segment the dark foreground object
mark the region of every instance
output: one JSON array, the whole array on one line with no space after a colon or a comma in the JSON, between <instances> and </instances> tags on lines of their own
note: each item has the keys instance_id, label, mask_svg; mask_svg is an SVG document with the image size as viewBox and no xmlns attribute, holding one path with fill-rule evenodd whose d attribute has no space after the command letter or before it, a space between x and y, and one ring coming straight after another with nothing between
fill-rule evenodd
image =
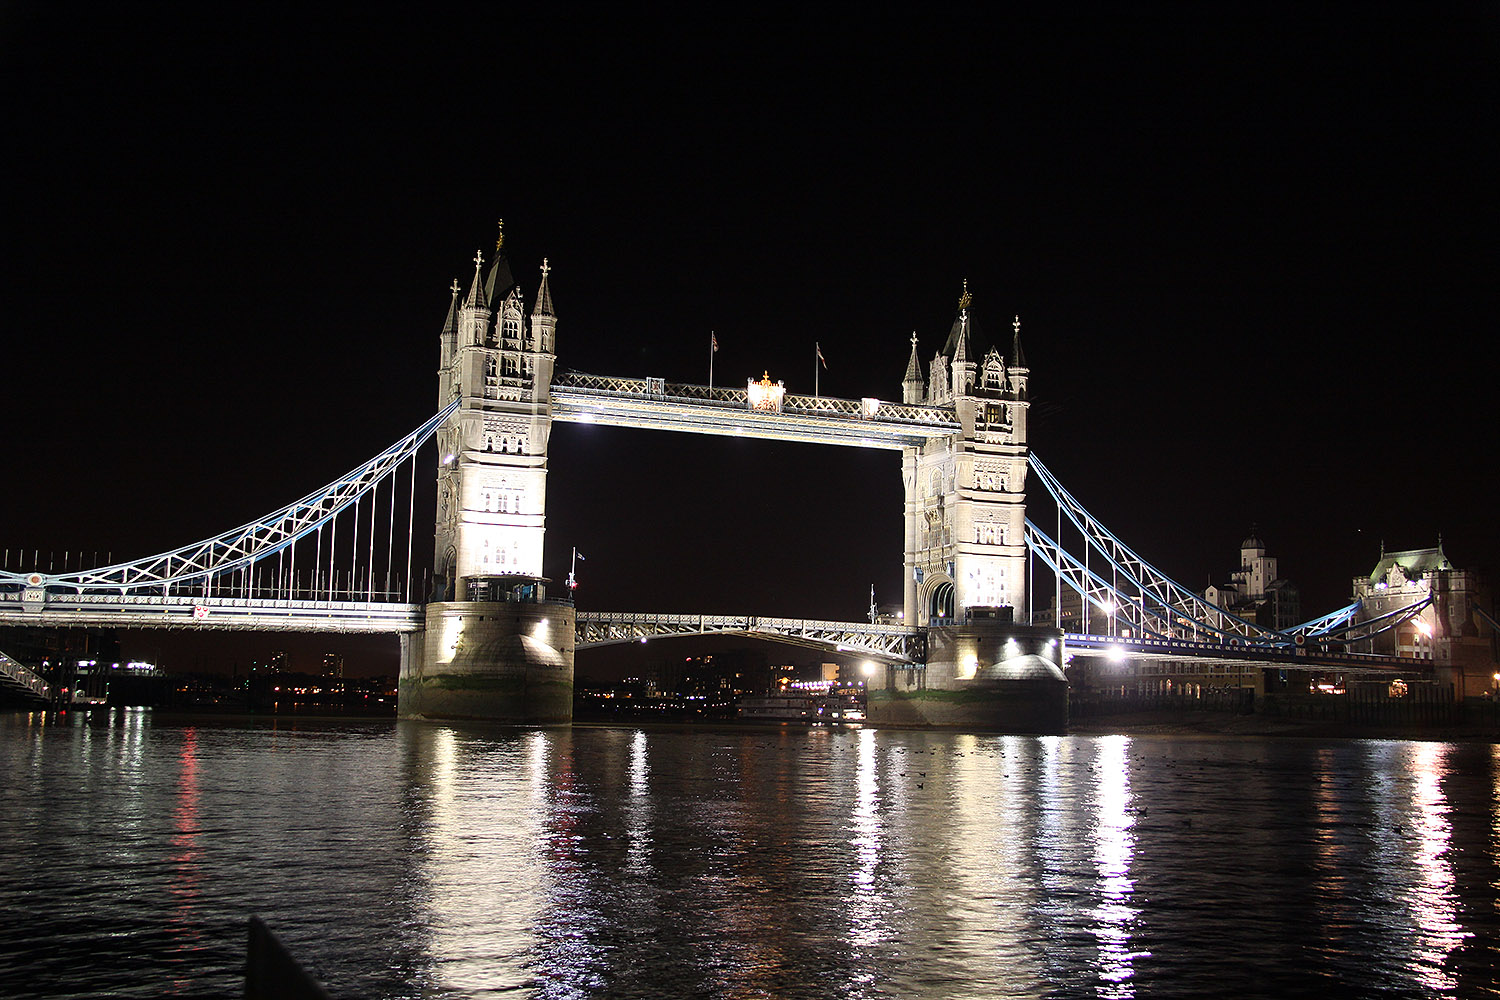
<instances>
[{"instance_id":1,"label":"dark foreground object","mask_svg":"<svg viewBox=\"0 0 1500 1000\"><path fill-rule=\"evenodd\" d=\"M248 944L244 996L249 1000L331 1000L328 993L302 968L259 917L251 917L248 926Z\"/></svg>"}]
</instances>

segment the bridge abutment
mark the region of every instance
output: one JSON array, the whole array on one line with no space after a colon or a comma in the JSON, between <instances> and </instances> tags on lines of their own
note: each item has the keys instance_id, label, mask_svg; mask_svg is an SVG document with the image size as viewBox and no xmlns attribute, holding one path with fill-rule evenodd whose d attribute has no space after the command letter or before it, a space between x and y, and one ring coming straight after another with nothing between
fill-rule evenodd
<instances>
[{"instance_id":1,"label":"bridge abutment","mask_svg":"<svg viewBox=\"0 0 1500 1000\"><path fill-rule=\"evenodd\" d=\"M868 691L867 717L873 725L930 727L1015 733L1064 733L1067 726L1067 683L1062 670L1064 637L1058 629L981 618L928 629L928 658L924 668L887 667L884 684L872 684Z\"/></svg>"},{"instance_id":2,"label":"bridge abutment","mask_svg":"<svg viewBox=\"0 0 1500 1000\"><path fill-rule=\"evenodd\" d=\"M484 720L522 725L566 724L571 722L573 704L575 609L569 602L472 601L464 602L434 602L427 605L425 630L402 637L402 656L398 695L398 716L404 718Z\"/></svg>"}]
</instances>

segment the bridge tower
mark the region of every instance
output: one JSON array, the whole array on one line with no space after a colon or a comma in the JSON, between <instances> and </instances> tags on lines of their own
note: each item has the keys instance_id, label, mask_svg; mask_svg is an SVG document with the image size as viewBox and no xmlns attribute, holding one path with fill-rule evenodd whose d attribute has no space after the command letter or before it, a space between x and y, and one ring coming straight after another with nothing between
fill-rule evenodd
<instances>
[{"instance_id":1,"label":"bridge tower","mask_svg":"<svg viewBox=\"0 0 1500 1000\"><path fill-rule=\"evenodd\" d=\"M555 359L556 320L549 282L550 266L544 259L536 301L528 317L521 288L512 278L501 234L487 272L482 253L476 254L473 281L461 301L458 281L440 340L439 406L460 400L459 407L439 431L434 579L427 605L426 631L404 640L399 713L404 717L476 718L521 722L564 722L571 719L574 617L571 601L548 601L542 572L548 446L552 422L550 396Z\"/></svg>"},{"instance_id":2,"label":"bridge tower","mask_svg":"<svg viewBox=\"0 0 1500 1000\"><path fill-rule=\"evenodd\" d=\"M977 336L970 310L972 300L966 286L946 342L933 359L924 385L915 336L903 386L904 402L953 406L961 431L903 451L903 475L905 491L905 620L921 626L945 624L974 607L1025 608L1026 597L1024 524L1027 459L1028 370L1021 353L1019 317L1014 321L1009 363L997 348Z\"/></svg>"},{"instance_id":3,"label":"bridge tower","mask_svg":"<svg viewBox=\"0 0 1500 1000\"><path fill-rule=\"evenodd\" d=\"M966 283L948 336L923 380L915 333L902 388L904 402L952 407L960 430L904 450L905 564L904 616L907 622L927 629L927 662L919 669L889 668L883 685L871 685L868 718L877 723L912 725L954 725L1005 730L1059 732L1066 727L1067 699L1061 631L1021 622L1027 599L1025 535L1029 371L1021 351L1019 317L1013 323L1009 358L977 331L971 311L972 300Z\"/></svg>"}]
</instances>

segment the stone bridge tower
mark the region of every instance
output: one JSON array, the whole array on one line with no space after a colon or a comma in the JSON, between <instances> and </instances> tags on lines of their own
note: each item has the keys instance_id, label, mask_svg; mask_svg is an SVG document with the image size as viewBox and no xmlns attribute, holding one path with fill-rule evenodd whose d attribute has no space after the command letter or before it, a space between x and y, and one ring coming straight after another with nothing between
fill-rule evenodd
<instances>
[{"instance_id":1,"label":"stone bridge tower","mask_svg":"<svg viewBox=\"0 0 1500 1000\"><path fill-rule=\"evenodd\" d=\"M457 280L440 340L438 405L461 404L437 434L438 463L433 586L426 605L425 631L403 637L398 713L403 717L467 718L524 723L568 722L572 711L575 614L570 600L548 600L543 569L547 462L551 423L550 389L554 371L556 318L549 283L550 266L544 259L536 301L528 316L521 290L511 275L501 236L487 271L482 253L476 254L473 280L464 298Z\"/></svg>"},{"instance_id":2,"label":"stone bridge tower","mask_svg":"<svg viewBox=\"0 0 1500 1000\"><path fill-rule=\"evenodd\" d=\"M1028 370L1021 352L1019 318L1013 323L1009 360L975 328L966 285L945 344L935 355L924 381L915 336L903 384L903 402L952 406L960 429L955 433L904 450L905 530L905 620L926 630L926 663L914 668L887 668L885 682L868 687L868 719L877 724L968 727L1013 732L1062 732L1066 729L1067 699L1062 632L1025 622L1027 556L1024 536L1027 460Z\"/></svg>"},{"instance_id":3,"label":"stone bridge tower","mask_svg":"<svg viewBox=\"0 0 1500 1000\"><path fill-rule=\"evenodd\" d=\"M971 298L966 285L944 347L934 357L924 382L915 335L903 386L903 402L953 406L961 432L904 451L906 582L904 608L906 621L923 626L944 624L976 607L1010 608L1017 619L1026 605L1025 494L1027 463L1028 370L1020 350L1019 319L1014 322L1009 360L977 334L971 314Z\"/></svg>"}]
</instances>

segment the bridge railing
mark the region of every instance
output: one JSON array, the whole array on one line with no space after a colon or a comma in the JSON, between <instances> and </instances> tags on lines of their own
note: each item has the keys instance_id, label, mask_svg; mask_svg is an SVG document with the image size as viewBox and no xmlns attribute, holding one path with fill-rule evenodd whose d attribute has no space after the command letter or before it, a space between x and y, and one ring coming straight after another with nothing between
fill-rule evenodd
<instances>
[{"instance_id":1,"label":"bridge railing","mask_svg":"<svg viewBox=\"0 0 1500 1000\"><path fill-rule=\"evenodd\" d=\"M555 375L552 383L554 387L615 397L632 397L663 402L677 402L721 407L727 409L747 409L752 406L746 389L670 382L656 379L601 376L567 370ZM905 404L872 399L866 400L787 394L782 398L780 412L793 415L838 417L856 420L875 420L905 423L938 428L957 428L957 423L953 408Z\"/></svg>"}]
</instances>

